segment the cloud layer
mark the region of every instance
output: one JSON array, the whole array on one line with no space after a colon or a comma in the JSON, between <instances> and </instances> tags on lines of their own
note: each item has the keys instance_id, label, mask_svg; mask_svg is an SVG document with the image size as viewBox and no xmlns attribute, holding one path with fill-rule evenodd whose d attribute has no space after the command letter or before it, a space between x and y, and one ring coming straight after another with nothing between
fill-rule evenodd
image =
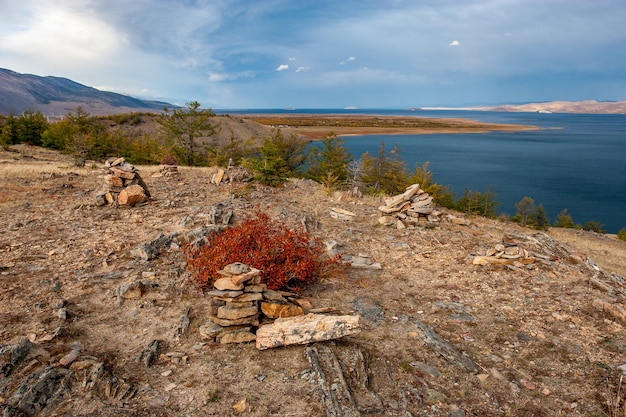
<instances>
[{"instance_id":1,"label":"cloud layer","mask_svg":"<svg viewBox=\"0 0 626 417\"><path fill-rule=\"evenodd\" d=\"M0 66L20 72L67 77L91 86L101 86L124 93L181 102L196 100L210 107L341 107L352 105L361 107L461 105L556 100L626 100L626 3L620 0L600 0L593 2L521 0L498 1L484 0L451 1L361 0L298 2L287 0L153 1L89 0L0 0Z\"/></svg>"}]
</instances>

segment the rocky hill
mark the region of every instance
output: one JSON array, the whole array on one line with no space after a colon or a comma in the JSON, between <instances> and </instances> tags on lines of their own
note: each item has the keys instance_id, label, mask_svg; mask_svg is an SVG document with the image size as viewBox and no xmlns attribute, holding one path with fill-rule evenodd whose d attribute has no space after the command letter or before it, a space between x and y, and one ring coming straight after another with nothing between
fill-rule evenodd
<instances>
[{"instance_id":1,"label":"rocky hill","mask_svg":"<svg viewBox=\"0 0 626 417\"><path fill-rule=\"evenodd\" d=\"M96 204L95 195L107 178L101 163L93 162L78 170L66 156L20 144L0 153L0 408L4 416L194 416L542 416L624 416L624 375L626 371L626 243L612 237L574 230L552 230L544 234L513 224L441 210L438 223L405 228L379 223L381 200L373 197L353 198L340 193L329 195L317 183L294 179L278 190L249 183L212 181L217 169L180 167L168 176L155 166L135 166L151 196L146 202L133 207ZM359 262L321 280L296 297L306 313L358 316L360 332L334 340L258 350L253 343L217 344L209 326L213 299L194 285L180 250L180 238L213 231L217 209L232 212L231 224L239 222L257 206L291 227L305 227L326 242L327 248Z\"/></svg>"},{"instance_id":2,"label":"rocky hill","mask_svg":"<svg viewBox=\"0 0 626 417\"><path fill-rule=\"evenodd\" d=\"M27 110L40 111L46 115L63 115L79 106L91 114L95 115L112 114L136 111L160 111L166 106L172 108L169 103L143 100L111 92L102 91L86 86L65 78L49 76L44 77L27 74L22 74L6 69L0 68L0 113L7 115L10 113L19 114Z\"/></svg>"},{"instance_id":3,"label":"rocky hill","mask_svg":"<svg viewBox=\"0 0 626 417\"><path fill-rule=\"evenodd\" d=\"M570 101L560 101L536 103L532 103L517 105L505 105L481 108L483 110L495 111L516 112L563 113L607 114L626 114L626 101L608 102L600 102L593 100L587 100L585 101L572 102Z\"/></svg>"}]
</instances>

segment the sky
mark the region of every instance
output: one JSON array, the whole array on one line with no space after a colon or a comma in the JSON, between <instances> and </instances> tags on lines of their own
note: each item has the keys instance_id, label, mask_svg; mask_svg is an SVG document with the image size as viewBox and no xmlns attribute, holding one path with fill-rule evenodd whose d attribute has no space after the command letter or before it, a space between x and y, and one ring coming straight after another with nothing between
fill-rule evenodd
<instances>
[{"instance_id":1,"label":"sky","mask_svg":"<svg viewBox=\"0 0 626 417\"><path fill-rule=\"evenodd\" d=\"M92 87L138 97L162 100L181 105L194 100L212 109L280 108L368 108L457 107L562 100L573 101L588 100L611 101L626 100L626 0L179 0L0 0L0 67L27 74L64 77Z\"/></svg>"}]
</instances>

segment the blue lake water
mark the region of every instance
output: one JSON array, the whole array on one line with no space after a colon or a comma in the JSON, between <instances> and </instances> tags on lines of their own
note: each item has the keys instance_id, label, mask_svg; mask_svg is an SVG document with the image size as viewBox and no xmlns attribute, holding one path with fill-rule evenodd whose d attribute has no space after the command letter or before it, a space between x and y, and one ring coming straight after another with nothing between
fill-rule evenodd
<instances>
[{"instance_id":1,"label":"blue lake water","mask_svg":"<svg viewBox=\"0 0 626 417\"><path fill-rule=\"evenodd\" d=\"M375 157L382 141L388 151L397 145L409 170L413 170L416 163L430 162L435 182L449 186L459 196L467 189L483 192L489 187L498 194L496 199L501 202L498 211L511 214L516 212L515 203L526 196L532 197L537 204L543 204L551 221L566 207L576 223L595 221L602 223L607 231L613 233L626 226L626 115L555 114L461 111L358 110L324 110L297 110L292 112L311 114L358 114L464 118L496 123L513 123L539 126L542 130L518 132L495 132L471 134L383 135L351 136L344 137L344 145L356 159L367 151ZM288 113L283 109L271 110L251 110L238 113Z\"/></svg>"}]
</instances>

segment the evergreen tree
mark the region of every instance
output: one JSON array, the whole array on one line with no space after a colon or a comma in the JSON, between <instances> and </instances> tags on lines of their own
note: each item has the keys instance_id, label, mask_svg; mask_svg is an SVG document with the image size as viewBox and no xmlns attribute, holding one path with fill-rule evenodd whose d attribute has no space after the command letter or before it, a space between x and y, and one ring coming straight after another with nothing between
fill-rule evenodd
<instances>
[{"instance_id":1,"label":"evergreen tree","mask_svg":"<svg viewBox=\"0 0 626 417\"><path fill-rule=\"evenodd\" d=\"M516 215L514 216L513 220L519 220L523 227L527 225L529 216L536 210L535 204L535 200L530 197L525 196L525 197L515 204L517 211Z\"/></svg>"},{"instance_id":2,"label":"evergreen tree","mask_svg":"<svg viewBox=\"0 0 626 417\"><path fill-rule=\"evenodd\" d=\"M162 132L166 139L173 142L173 151L183 163L190 166L206 164L207 160L206 152L206 148L202 147L199 141L203 137L211 137L217 133L219 126L213 122L215 114L211 109L200 109L201 104L195 100L186 104L184 108L180 109L176 109L169 113L162 115L158 120Z\"/></svg>"},{"instance_id":3,"label":"evergreen tree","mask_svg":"<svg viewBox=\"0 0 626 417\"><path fill-rule=\"evenodd\" d=\"M534 211L532 215L532 223L534 228L540 230L546 230L550 227L550 222L546 212L544 208L543 204L539 204Z\"/></svg>"},{"instance_id":4,"label":"evergreen tree","mask_svg":"<svg viewBox=\"0 0 626 417\"><path fill-rule=\"evenodd\" d=\"M361 156L363 163L362 180L366 188L366 191L372 194L386 193L390 195L397 194L404 191L407 185L408 178L405 163L400 156L400 151L398 147L394 147L391 151L386 152L384 142L381 142L378 157L373 157L367 152Z\"/></svg>"},{"instance_id":5,"label":"evergreen tree","mask_svg":"<svg viewBox=\"0 0 626 417\"><path fill-rule=\"evenodd\" d=\"M574 222L571 215L568 213L568 209L566 208L565 208L558 214L556 219L554 223L554 227L569 228L574 228L575 226Z\"/></svg>"},{"instance_id":6,"label":"evergreen tree","mask_svg":"<svg viewBox=\"0 0 626 417\"><path fill-rule=\"evenodd\" d=\"M48 122L41 112L34 112L29 110L24 112L17 120L17 141L21 143L28 143L39 147L42 143L42 135L48 126Z\"/></svg>"},{"instance_id":7,"label":"evergreen tree","mask_svg":"<svg viewBox=\"0 0 626 417\"><path fill-rule=\"evenodd\" d=\"M286 138L279 129L275 129L269 137L264 138L263 143L259 149L259 154L245 161L243 164L249 167L255 172L257 180L264 184L271 186L277 186L283 184L289 177L296 176L300 174L299 170L306 161L306 141L293 134Z\"/></svg>"},{"instance_id":8,"label":"evergreen tree","mask_svg":"<svg viewBox=\"0 0 626 417\"><path fill-rule=\"evenodd\" d=\"M347 184L349 173L349 168L352 158L345 147L343 147L343 139L331 132L324 137L320 142L311 147L311 151L309 157L309 166L307 170L307 176L316 181L322 183L329 188L336 188L339 186Z\"/></svg>"},{"instance_id":9,"label":"evergreen tree","mask_svg":"<svg viewBox=\"0 0 626 417\"><path fill-rule=\"evenodd\" d=\"M18 126L18 119L12 112L8 117L4 118L1 128L0 135L0 143L3 148L7 149L10 145L19 143Z\"/></svg>"}]
</instances>

